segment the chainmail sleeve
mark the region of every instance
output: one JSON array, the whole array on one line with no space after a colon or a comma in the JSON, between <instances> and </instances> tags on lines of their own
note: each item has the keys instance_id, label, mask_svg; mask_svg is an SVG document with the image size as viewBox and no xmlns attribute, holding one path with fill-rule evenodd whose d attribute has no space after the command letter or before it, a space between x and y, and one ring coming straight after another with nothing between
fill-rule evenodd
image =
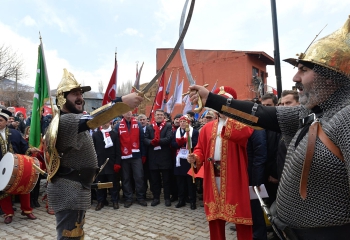
<instances>
[{"instance_id":1,"label":"chainmail sleeve","mask_svg":"<svg viewBox=\"0 0 350 240\"><path fill-rule=\"evenodd\" d=\"M80 117L81 119L82 114L63 114L60 118L56 144L57 151L61 157L60 162L60 166L72 168L79 170L82 168L97 168L97 158L92 139L88 131L78 132ZM56 175L48 185L48 193L49 205L57 212L68 209L81 210L86 210L90 207L91 201L91 191L82 187L81 183L72 180L61 178Z\"/></svg>"},{"instance_id":2,"label":"chainmail sleeve","mask_svg":"<svg viewBox=\"0 0 350 240\"><path fill-rule=\"evenodd\" d=\"M298 130L299 126L299 122L298 122L300 114L302 107L300 106L297 106L293 107L276 107L276 113L278 121L278 124L280 128L282 135L282 137L286 145L287 147L295 135Z\"/></svg>"}]
</instances>

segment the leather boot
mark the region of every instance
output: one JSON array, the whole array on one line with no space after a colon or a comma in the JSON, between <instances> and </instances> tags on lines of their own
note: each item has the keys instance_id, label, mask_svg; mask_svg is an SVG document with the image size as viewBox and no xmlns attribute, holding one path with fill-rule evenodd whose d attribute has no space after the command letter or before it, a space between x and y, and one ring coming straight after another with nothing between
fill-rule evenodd
<instances>
[{"instance_id":1,"label":"leather boot","mask_svg":"<svg viewBox=\"0 0 350 240\"><path fill-rule=\"evenodd\" d=\"M95 210L96 211L97 211L101 210L104 206L105 205L101 202L99 202L96 207Z\"/></svg>"},{"instance_id":2,"label":"leather boot","mask_svg":"<svg viewBox=\"0 0 350 240\"><path fill-rule=\"evenodd\" d=\"M175 206L177 208L178 208L182 207L186 205L186 202L184 200L180 200Z\"/></svg>"}]
</instances>

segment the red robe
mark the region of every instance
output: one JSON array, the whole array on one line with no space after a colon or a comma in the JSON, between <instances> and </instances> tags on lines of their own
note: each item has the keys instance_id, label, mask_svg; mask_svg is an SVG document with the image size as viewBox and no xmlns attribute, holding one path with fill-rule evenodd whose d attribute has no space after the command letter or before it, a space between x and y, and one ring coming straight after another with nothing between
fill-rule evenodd
<instances>
[{"instance_id":1,"label":"red robe","mask_svg":"<svg viewBox=\"0 0 350 240\"><path fill-rule=\"evenodd\" d=\"M218 126L218 121L213 121L206 124L200 131L198 142L193 152L200 159L197 162L197 170L204 166L204 177L203 182L204 194L203 198L207 220L210 221L219 219L237 224L252 225L252 220L250 204L249 187L249 183L247 167L247 154L246 147L248 139L254 130L243 124L232 119L228 119L226 125L222 128L221 135L222 144L220 170L220 193L218 190L215 179L213 161L208 161L209 158L213 158Z\"/></svg>"}]
</instances>

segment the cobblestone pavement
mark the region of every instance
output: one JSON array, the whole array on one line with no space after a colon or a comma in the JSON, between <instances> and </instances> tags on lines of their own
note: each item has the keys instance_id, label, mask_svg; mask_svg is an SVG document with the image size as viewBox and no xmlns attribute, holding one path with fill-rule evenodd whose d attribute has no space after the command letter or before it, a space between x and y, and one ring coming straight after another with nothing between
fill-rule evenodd
<instances>
[{"instance_id":1,"label":"cobblestone pavement","mask_svg":"<svg viewBox=\"0 0 350 240\"><path fill-rule=\"evenodd\" d=\"M161 203L154 207L150 206L151 200L147 200L148 207L139 206L135 201L130 208L124 208L123 202L120 202L120 209L114 210L110 205L103 208L99 211L95 211L96 201L87 212L84 226L85 234L85 240L94 239L104 239L108 240L115 239L125 240L134 239L138 240L147 239L189 240L190 239L200 240L209 239L209 231L208 224L205 217L204 208L199 206L201 201L197 202L197 210L191 210L188 204L181 208L175 208L175 201L171 207L166 207L162 198ZM29 220L20 215L20 206L17 202L15 206L17 210L11 224L5 224L1 218L0 223L0 239L4 239L8 240L13 239L55 239L56 235L55 226L55 217L46 213L45 204L41 204L41 207L35 208L33 212L38 219L36 220ZM233 224L226 224L226 235L228 240L236 239L236 232L229 230L229 227ZM149 191L147 197L151 198Z\"/></svg>"}]
</instances>

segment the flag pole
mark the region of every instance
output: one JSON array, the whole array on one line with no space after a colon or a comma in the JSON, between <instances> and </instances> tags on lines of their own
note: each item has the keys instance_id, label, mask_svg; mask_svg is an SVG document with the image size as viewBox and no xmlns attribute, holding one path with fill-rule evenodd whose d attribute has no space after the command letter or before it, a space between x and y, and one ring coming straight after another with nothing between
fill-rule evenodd
<instances>
[{"instance_id":1,"label":"flag pole","mask_svg":"<svg viewBox=\"0 0 350 240\"><path fill-rule=\"evenodd\" d=\"M116 98L117 92L117 68L116 70L117 64L117 46L115 49L115 68L116 72L115 77L115 88L116 88L115 92L116 92L115 96Z\"/></svg>"}]
</instances>

